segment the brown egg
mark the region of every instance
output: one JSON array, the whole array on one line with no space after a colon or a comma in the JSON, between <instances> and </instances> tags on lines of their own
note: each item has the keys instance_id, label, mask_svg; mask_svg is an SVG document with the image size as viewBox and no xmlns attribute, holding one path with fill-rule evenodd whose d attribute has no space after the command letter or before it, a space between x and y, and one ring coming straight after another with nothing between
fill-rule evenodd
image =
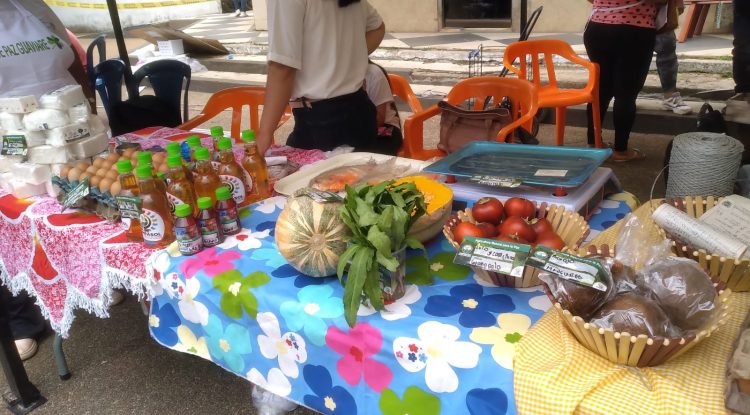
<instances>
[{"instance_id":1,"label":"brown egg","mask_svg":"<svg viewBox=\"0 0 750 415\"><path fill-rule=\"evenodd\" d=\"M114 163L120 159L120 157L119 155L115 153L112 153L107 156L106 160L110 161L110 162Z\"/></svg>"},{"instance_id":2,"label":"brown egg","mask_svg":"<svg viewBox=\"0 0 750 415\"><path fill-rule=\"evenodd\" d=\"M77 162L75 166L79 169L79 170L84 171L89 167L89 163L88 163L84 161Z\"/></svg>"},{"instance_id":3,"label":"brown egg","mask_svg":"<svg viewBox=\"0 0 750 415\"><path fill-rule=\"evenodd\" d=\"M93 167L100 168L105 159L99 157L95 157L92 164Z\"/></svg>"},{"instance_id":4,"label":"brown egg","mask_svg":"<svg viewBox=\"0 0 750 415\"><path fill-rule=\"evenodd\" d=\"M99 190L103 193L105 193L109 191L111 186L113 182L111 179L105 178L99 182Z\"/></svg>"},{"instance_id":5,"label":"brown egg","mask_svg":"<svg viewBox=\"0 0 750 415\"><path fill-rule=\"evenodd\" d=\"M122 154L124 157L131 158L132 155L135 154L136 150L135 148L127 148L129 149L125 149Z\"/></svg>"},{"instance_id":6,"label":"brown egg","mask_svg":"<svg viewBox=\"0 0 750 415\"><path fill-rule=\"evenodd\" d=\"M98 168L92 165L93 166L89 166L85 171L90 176L96 175Z\"/></svg>"},{"instance_id":7,"label":"brown egg","mask_svg":"<svg viewBox=\"0 0 750 415\"><path fill-rule=\"evenodd\" d=\"M83 172L79 168L75 167L75 168L70 169L67 176L68 180L72 182L74 181L78 181L80 177L80 176Z\"/></svg>"},{"instance_id":8,"label":"brown egg","mask_svg":"<svg viewBox=\"0 0 750 415\"><path fill-rule=\"evenodd\" d=\"M118 172L115 170L110 170L106 173L105 177L112 180L117 180L119 176Z\"/></svg>"},{"instance_id":9,"label":"brown egg","mask_svg":"<svg viewBox=\"0 0 750 415\"><path fill-rule=\"evenodd\" d=\"M119 181L114 181L111 186L110 189L110 194L113 196L115 196L119 194L121 190L121 185Z\"/></svg>"},{"instance_id":10,"label":"brown egg","mask_svg":"<svg viewBox=\"0 0 750 415\"><path fill-rule=\"evenodd\" d=\"M161 164L165 159L165 153L161 152L157 152L152 155L152 158L154 165Z\"/></svg>"},{"instance_id":11,"label":"brown egg","mask_svg":"<svg viewBox=\"0 0 750 415\"><path fill-rule=\"evenodd\" d=\"M59 177L66 179L69 171L73 168L72 167L68 165L64 165L66 166L63 166L60 172Z\"/></svg>"},{"instance_id":12,"label":"brown egg","mask_svg":"<svg viewBox=\"0 0 750 415\"><path fill-rule=\"evenodd\" d=\"M79 181L83 181L85 178L89 178L90 179L93 175L88 172L83 172L79 177Z\"/></svg>"},{"instance_id":13,"label":"brown egg","mask_svg":"<svg viewBox=\"0 0 750 415\"><path fill-rule=\"evenodd\" d=\"M106 169L104 170L109 170L114 164L114 163L108 160L105 160L100 167Z\"/></svg>"},{"instance_id":14,"label":"brown egg","mask_svg":"<svg viewBox=\"0 0 750 415\"><path fill-rule=\"evenodd\" d=\"M157 169L158 172L167 173L169 169L167 164L166 163L162 163Z\"/></svg>"},{"instance_id":15,"label":"brown egg","mask_svg":"<svg viewBox=\"0 0 750 415\"><path fill-rule=\"evenodd\" d=\"M101 177L97 176L91 176L89 180L89 184L91 188L98 188L98 186L101 180Z\"/></svg>"},{"instance_id":16,"label":"brown egg","mask_svg":"<svg viewBox=\"0 0 750 415\"><path fill-rule=\"evenodd\" d=\"M97 170L96 175L97 176L101 178L105 177L107 173L109 170L102 167L101 167Z\"/></svg>"}]
</instances>

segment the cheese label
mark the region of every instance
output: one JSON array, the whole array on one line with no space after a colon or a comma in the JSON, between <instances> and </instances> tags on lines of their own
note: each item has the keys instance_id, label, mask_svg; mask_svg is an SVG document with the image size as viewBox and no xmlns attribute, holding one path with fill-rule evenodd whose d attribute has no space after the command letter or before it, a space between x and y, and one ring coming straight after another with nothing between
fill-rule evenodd
<instances>
[{"instance_id":1,"label":"cheese label","mask_svg":"<svg viewBox=\"0 0 750 415\"><path fill-rule=\"evenodd\" d=\"M11 155L26 156L28 152L28 148L27 141L25 135L18 134L16 135L3 135L2 140L2 150L0 150L0 155Z\"/></svg>"}]
</instances>

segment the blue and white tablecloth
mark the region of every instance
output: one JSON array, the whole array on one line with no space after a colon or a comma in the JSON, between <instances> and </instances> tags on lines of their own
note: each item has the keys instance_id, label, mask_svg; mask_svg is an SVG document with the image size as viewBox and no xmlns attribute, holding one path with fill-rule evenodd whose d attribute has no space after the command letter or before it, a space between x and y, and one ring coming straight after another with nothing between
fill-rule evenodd
<instances>
[{"instance_id":1,"label":"blue and white tablecloth","mask_svg":"<svg viewBox=\"0 0 750 415\"><path fill-rule=\"evenodd\" d=\"M153 292L149 321L151 334L160 344L171 349L200 356L283 397L326 414L468 414L485 415L514 413L512 360L515 345L551 304L540 288L516 289L495 287L475 276L468 268L451 263L456 253L442 235L428 244L426 258L412 252L407 262L407 293L380 312L362 305L356 326L350 329L343 318L342 288L337 278L315 279L297 273L277 251L274 240L275 221L286 200L277 196L241 211L243 231L216 247L187 258L164 251L151 264L158 279ZM601 224L615 222L631 210L625 202L611 201L591 219L592 228L604 229Z\"/></svg>"}]
</instances>

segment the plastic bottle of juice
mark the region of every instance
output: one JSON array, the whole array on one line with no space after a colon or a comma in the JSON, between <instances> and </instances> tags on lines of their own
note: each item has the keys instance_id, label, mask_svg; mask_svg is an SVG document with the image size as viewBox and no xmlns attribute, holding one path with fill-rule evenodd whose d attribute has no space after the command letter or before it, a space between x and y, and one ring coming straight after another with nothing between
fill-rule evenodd
<instances>
[{"instance_id":1,"label":"plastic bottle of juice","mask_svg":"<svg viewBox=\"0 0 750 415\"><path fill-rule=\"evenodd\" d=\"M239 233L241 229L241 226L236 204L233 199L229 187L223 186L216 189L216 209L219 219L221 228L224 235L233 235Z\"/></svg>"},{"instance_id":2,"label":"plastic bottle of juice","mask_svg":"<svg viewBox=\"0 0 750 415\"><path fill-rule=\"evenodd\" d=\"M191 163L195 162L194 150L199 147L201 147L201 140L199 136L195 135L186 138L185 142L187 143L189 150L189 160L187 160Z\"/></svg>"},{"instance_id":3,"label":"plastic bottle of juice","mask_svg":"<svg viewBox=\"0 0 750 415\"><path fill-rule=\"evenodd\" d=\"M242 133L242 139L245 144L245 150L242 165L247 173L246 181L247 183L247 198L249 203L253 203L267 198L271 195L268 186L268 173L266 164L263 155L259 154L255 141L255 133L251 130L244 130Z\"/></svg>"},{"instance_id":4,"label":"plastic bottle of juice","mask_svg":"<svg viewBox=\"0 0 750 415\"><path fill-rule=\"evenodd\" d=\"M213 146L214 160L218 160L218 154L219 150L218 145L218 141L222 138L224 138L224 132L222 126L214 126L210 128L210 134L212 138Z\"/></svg>"},{"instance_id":5,"label":"plastic bottle of juice","mask_svg":"<svg viewBox=\"0 0 750 415\"><path fill-rule=\"evenodd\" d=\"M138 187L138 183L132 172L132 162L126 159L118 161L116 165L119 175L119 179L121 190L118 196L133 197L140 197L140 191ZM140 218L138 217L129 218L123 217L122 220L128 227L126 235L129 242L143 242L143 237L141 227Z\"/></svg>"},{"instance_id":6,"label":"plastic bottle of juice","mask_svg":"<svg viewBox=\"0 0 750 415\"><path fill-rule=\"evenodd\" d=\"M142 202L141 224L144 242L148 247L165 247L175 240L173 229L173 222L166 196L157 189L153 178L152 167L147 165L136 167L136 176L138 179L138 185Z\"/></svg>"},{"instance_id":7,"label":"plastic bottle of juice","mask_svg":"<svg viewBox=\"0 0 750 415\"><path fill-rule=\"evenodd\" d=\"M232 140L229 138L221 138L218 143L219 151L219 162L218 173L223 185L230 188L234 201L240 206L244 206L251 203L246 196L247 185L245 177L245 171L235 160L234 154L232 150Z\"/></svg>"},{"instance_id":8,"label":"plastic bottle of juice","mask_svg":"<svg viewBox=\"0 0 750 415\"><path fill-rule=\"evenodd\" d=\"M192 174L186 163L182 157L182 152L180 144L176 142L169 142L165 147L167 155L167 160L171 156L175 155L179 157L179 161L184 170L185 176L188 180L192 181Z\"/></svg>"},{"instance_id":9,"label":"plastic bottle of juice","mask_svg":"<svg viewBox=\"0 0 750 415\"><path fill-rule=\"evenodd\" d=\"M197 217L198 226L202 237L204 247L210 247L215 246L223 242L224 238L218 217L214 209L212 200L208 197L200 197L197 203L199 210Z\"/></svg>"},{"instance_id":10,"label":"plastic bottle of juice","mask_svg":"<svg viewBox=\"0 0 750 415\"><path fill-rule=\"evenodd\" d=\"M210 161L208 149L204 147L200 147L195 150L196 165L193 174L193 180L195 192L198 197L210 197L215 204L216 199L215 192L217 188L221 187L221 181L214 170Z\"/></svg>"},{"instance_id":11,"label":"plastic bottle of juice","mask_svg":"<svg viewBox=\"0 0 750 415\"><path fill-rule=\"evenodd\" d=\"M165 179L159 177L156 171L153 167L153 154L149 151L142 151L137 153L136 158L137 156L138 167L145 165L151 166L152 170L152 176L154 179L156 187L162 193L166 194L167 185Z\"/></svg>"},{"instance_id":12,"label":"plastic bottle of juice","mask_svg":"<svg viewBox=\"0 0 750 415\"><path fill-rule=\"evenodd\" d=\"M182 164L182 160L179 154L171 154L167 159L169 182L166 195L170 205L171 212L175 215L175 208L182 204L189 204L196 215L198 211L196 203L197 198L195 192L192 182L187 179L184 172L184 167Z\"/></svg>"},{"instance_id":13,"label":"plastic bottle of juice","mask_svg":"<svg viewBox=\"0 0 750 415\"><path fill-rule=\"evenodd\" d=\"M195 254L199 252L203 249L203 242L202 237L195 220L193 216L193 211L191 205L187 204L181 204L176 207L175 214L176 218L174 222L174 231L180 253L187 256Z\"/></svg>"}]
</instances>

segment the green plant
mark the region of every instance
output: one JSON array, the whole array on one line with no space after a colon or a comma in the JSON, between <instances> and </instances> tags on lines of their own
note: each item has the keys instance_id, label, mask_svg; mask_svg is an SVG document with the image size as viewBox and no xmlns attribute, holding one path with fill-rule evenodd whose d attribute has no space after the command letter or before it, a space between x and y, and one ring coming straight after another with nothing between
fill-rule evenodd
<instances>
[{"instance_id":1,"label":"green plant","mask_svg":"<svg viewBox=\"0 0 750 415\"><path fill-rule=\"evenodd\" d=\"M380 285L379 265L392 272L396 271L400 265L393 253L407 246L412 248L425 250L423 245L415 239L407 237L410 228L426 211L426 205L422 193L418 191L415 184L410 182L396 185L391 180L374 185L361 185L356 188L346 187L346 197L340 211L341 218L352 231L353 236L348 248L338 261L337 275L344 285L344 300L345 317L351 328L356 324L356 315L364 294L376 310L384 309L383 295ZM348 268L346 281L341 280L348 264Z\"/></svg>"}]
</instances>

